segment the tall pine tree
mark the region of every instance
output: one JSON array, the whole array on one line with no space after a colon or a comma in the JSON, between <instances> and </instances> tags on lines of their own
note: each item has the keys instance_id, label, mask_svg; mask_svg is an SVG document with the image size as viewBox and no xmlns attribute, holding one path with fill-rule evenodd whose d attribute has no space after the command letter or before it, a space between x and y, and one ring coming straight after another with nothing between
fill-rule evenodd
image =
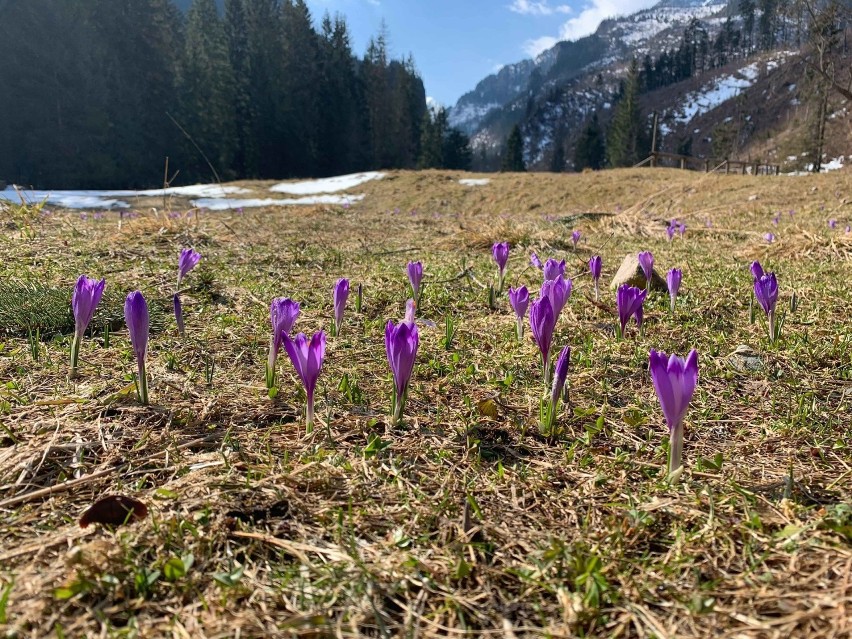
<instances>
[{"instance_id":1,"label":"tall pine tree","mask_svg":"<svg viewBox=\"0 0 852 639\"><path fill-rule=\"evenodd\" d=\"M507 140L501 167L501 171L512 172L526 172L526 167L523 156L523 140L520 127L517 123L513 128Z\"/></svg>"}]
</instances>

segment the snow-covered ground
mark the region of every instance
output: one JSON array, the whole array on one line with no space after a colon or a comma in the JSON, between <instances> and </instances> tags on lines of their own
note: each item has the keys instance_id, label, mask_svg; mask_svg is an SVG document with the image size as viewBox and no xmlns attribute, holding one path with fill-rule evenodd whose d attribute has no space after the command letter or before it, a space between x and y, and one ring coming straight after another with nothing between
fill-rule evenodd
<instances>
[{"instance_id":1,"label":"snow-covered ground","mask_svg":"<svg viewBox=\"0 0 852 639\"><path fill-rule=\"evenodd\" d=\"M272 198L260 199L243 199L209 198L196 199L192 202L193 206L213 210L227 210L275 206L330 204L345 204L360 201L366 196L362 195L330 195L326 194L299 198L281 199Z\"/></svg>"},{"instance_id":2,"label":"snow-covered ground","mask_svg":"<svg viewBox=\"0 0 852 639\"><path fill-rule=\"evenodd\" d=\"M23 199L30 204L45 202L50 205L73 209L118 209L131 208L126 199L137 197L161 197L168 195L187 197L198 197L223 198L229 195L250 193L249 190L234 186L206 185L198 185L137 191L129 190L62 190L50 191L19 189L11 186L0 192L0 199L18 203Z\"/></svg>"},{"instance_id":3,"label":"snow-covered ground","mask_svg":"<svg viewBox=\"0 0 852 639\"><path fill-rule=\"evenodd\" d=\"M478 179L470 178L468 179L460 179L459 182L461 185L470 186L484 186L489 184L491 180L487 178L480 178Z\"/></svg>"},{"instance_id":4,"label":"snow-covered ground","mask_svg":"<svg viewBox=\"0 0 852 639\"><path fill-rule=\"evenodd\" d=\"M221 186L217 184L204 184L137 191L129 190L57 190L53 191L21 189L11 186L0 192L0 200L20 203L22 198L28 204L45 203L54 206L71 209L129 209L132 205L127 201L138 197L162 197L168 195L190 198L193 206L215 210L222 210L255 207L326 204L346 204L362 200L365 195L331 194L356 187L369 181L384 178L386 174L377 172L367 172L356 174L290 183L282 183L272 186L269 191L310 197L277 199L271 198L236 199L228 196L251 194L252 190L234 186Z\"/></svg>"},{"instance_id":5,"label":"snow-covered ground","mask_svg":"<svg viewBox=\"0 0 852 639\"><path fill-rule=\"evenodd\" d=\"M270 188L270 191L295 195L309 195L327 193L334 193L353 188L370 181L384 178L386 174L378 172L366 172L341 176L298 182L294 183L290 182L277 184Z\"/></svg>"}]
</instances>

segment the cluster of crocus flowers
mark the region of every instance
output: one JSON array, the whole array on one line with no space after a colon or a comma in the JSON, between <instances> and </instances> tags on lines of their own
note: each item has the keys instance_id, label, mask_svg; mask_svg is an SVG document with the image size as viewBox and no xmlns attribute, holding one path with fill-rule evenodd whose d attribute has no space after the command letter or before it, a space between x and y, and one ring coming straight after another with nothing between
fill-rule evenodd
<instances>
[{"instance_id":1,"label":"cluster of crocus flowers","mask_svg":"<svg viewBox=\"0 0 852 639\"><path fill-rule=\"evenodd\" d=\"M72 296L72 308L75 321L75 331L71 346L71 363L70 378L75 378L77 374L80 346L85 332L92 319L103 294L105 286L105 278L98 281L81 274L76 283Z\"/></svg>"},{"instance_id":2,"label":"cluster of crocus flowers","mask_svg":"<svg viewBox=\"0 0 852 639\"><path fill-rule=\"evenodd\" d=\"M181 252L178 265L178 275L176 289L173 298L173 307L178 330L182 337L185 333L185 327L180 296L180 289L183 278L200 262L201 255L192 249L184 248Z\"/></svg>"},{"instance_id":3,"label":"cluster of crocus flowers","mask_svg":"<svg viewBox=\"0 0 852 639\"><path fill-rule=\"evenodd\" d=\"M420 305L422 290L423 266L421 262L417 261L418 262L409 262L407 266L407 273L412 292L412 295L416 305Z\"/></svg>"},{"instance_id":4,"label":"cluster of crocus flowers","mask_svg":"<svg viewBox=\"0 0 852 639\"><path fill-rule=\"evenodd\" d=\"M685 359L674 355L668 356L664 353L651 349L649 367L655 390L661 406L670 435L668 475L672 481L676 481L679 476L682 463L682 458L684 431L683 422L698 380L697 352L693 349Z\"/></svg>"},{"instance_id":5,"label":"cluster of crocus flowers","mask_svg":"<svg viewBox=\"0 0 852 639\"><path fill-rule=\"evenodd\" d=\"M566 383L570 359L571 350L569 346L565 346L562 350L557 358L554 370L552 386L549 401L545 400L543 402L541 412L541 421L543 433L552 434L560 400L563 396Z\"/></svg>"},{"instance_id":6,"label":"cluster of crocus flowers","mask_svg":"<svg viewBox=\"0 0 852 639\"><path fill-rule=\"evenodd\" d=\"M770 342L776 341L780 333L780 325L776 325L776 308L779 290L777 280L775 273L765 273L760 263L756 261L751 264L751 270L754 282L754 294L759 304L766 314L768 326L768 333Z\"/></svg>"},{"instance_id":7,"label":"cluster of crocus flowers","mask_svg":"<svg viewBox=\"0 0 852 639\"><path fill-rule=\"evenodd\" d=\"M638 261L646 280L646 290L650 290L651 282L653 276L654 256L650 251L643 251L638 254Z\"/></svg>"},{"instance_id":8,"label":"cluster of crocus flowers","mask_svg":"<svg viewBox=\"0 0 852 639\"><path fill-rule=\"evenodd\" d=\"M386 355L394 380L394 389L392 401L392 425L398 425L402 421L408 394L409 383L411 379L419 345L419 334L414 319L415 304L412 302L407 308L406 319L396 325L390 319L386 325L385 336Z\"/></svg>"},{"instance_id":9,"label":"cluster of crocus flowers","mask_svg":"<svg viewBox=\"0 0 852 639\"><path fill-rule=\"evenodd\" d=\"M526 286L522 286L516 289L510 287L508 294L510 303L516 315L517 333L517 337L519 341L523 339L523 334L524 330L523 325L524 320L530 301L529 293Z\"/></svg>"},{"instance_id":10,"label":"cluster of crocus flowers","mask_svg":"<svg viewBox=\"0 0 852 639\"><path fill-rule=\"evenodd\" d=\"M502 294L506 270L510 249L509 242L502 242L500 243L494 243L492 247L492 256L498 267L498 283L497 292Z\"/></svg>"},{"instance_id":11,"label":"cluster of crocus flowers","mask_svg":"<svg viewBox=\"0 0 852 639\"><path fill-rule=\"evenodd\" d=\"M134 291L127 295L124 307L125 321L128 328L132 347L137 365L137 373L136 384L139 401L144 405L148 405L148 387L146 369L146 358L149 335L149 312L147 303L141 291Z\"/></svg>"},{"instance_id":12,"label":"cluster of crocus flowers","mask_svg":"<svg viewBox=\"0 0 852 639\"><path fill-rule=\"evenodd\" d=\"M644 309L643 305L647 295L648 291L624 284L619 287L616 295L617 309L619 317L619 339L623 338L626 333L626 327L628 322L631 317L635 317L637 325L641 332Z\"/></svg>"},{"instance_id":13,"label":"cluster of crocus flowers","mask_svg":"<svg viewBox=\"0 0 852 639\"><path fill-rule=\"evenodd\" d=\"M602 258L597 255L590 258L589 263L589 270L593 281L595 296L595 301L599 301L600 296L599 287L599 281L601 276L602 262Z\"/></svg>"},{"instance_id":14,"label":"cluster of crocus flowers","mask_svg":"<svg viewBox=\"0 0 852 639\"><path fill-rule=\"evenodd\" d=\"M670 299L670 310L674 314L676 301L682 278L682 273L681 269L673 268L667 272L667 282Z\"/></svg>"},{"instance_id":15,"label":"cluster of crocus flowers","mask_svg":"<svg viewBox=\"0 0 852 639\"><path fill-rule=\"evenodd\" d=\"M273 389L276 381L277 359L285 336L289 335L300 313L300 304L288 298L275 298L270 305L270 320L272 328L272 334L266 370L266 384L268 389Z\"/></svg>"},{"instance_id":16,"label":"cluster of crocus flowers","mask_svg":"<svg viewBox=\"0 0 852 639\"><path fill-rule=\"evenodd\" d=\"M333 291L334 320L333 329L333 335L338 336L341 330L344 312L350 291L350 284L348 279L342 278L336 282Z\"/></svg>"},{"instance_id":17,"label":"cluster of crocus flowers","mask_svg":"<svg viewBox=\"0 0 852 639\"><path fill-rule=\"evenodd\" d=\"M315 332L309 341L304 333L299 333L292 339L285 333L283 337L283 343L296 372L303 384L306 396L306 423L308 431L312 429L314 422L314 399L316 384L324 362L326 343L326 336L323 331Z\"/></svg>"}]
</instances>

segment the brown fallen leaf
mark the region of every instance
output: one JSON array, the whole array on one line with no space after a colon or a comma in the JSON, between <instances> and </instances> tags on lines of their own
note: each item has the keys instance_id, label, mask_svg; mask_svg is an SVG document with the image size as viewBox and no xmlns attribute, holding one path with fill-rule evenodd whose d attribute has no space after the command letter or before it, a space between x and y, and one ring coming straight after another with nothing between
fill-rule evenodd
<instances>
[{"instance_id":1,"label":"brown fallen leaf","mask_svg":"<svg viewBox=\"0 0 852 639\"><path fill-rule=\"evenodd\" d=\"M109 495L98 500L84 512L79 521L81 527L85 528L92 523L97 523L115 526L146 518L148 510L147 506L139 500L123 495Z\"/></svg>"}]
</instances>

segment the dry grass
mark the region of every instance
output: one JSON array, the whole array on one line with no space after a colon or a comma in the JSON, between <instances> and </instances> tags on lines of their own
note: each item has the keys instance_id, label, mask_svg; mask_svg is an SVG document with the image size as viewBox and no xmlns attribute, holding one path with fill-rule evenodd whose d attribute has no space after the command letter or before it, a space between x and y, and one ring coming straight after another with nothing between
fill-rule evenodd
<instances>
[{"instance_id":1,"label":"dry grass","mask_svg":"<svg viewBox=\"0 0 852 639\"><path fill-rule=\"evenodd\" d=\"M180 247L193 245L205 259L188 278L184 306L189 337L180 341L168 316L151 338L151 407L134 402L127 332L116 328L106 345L99 329L84 342L80 379L67 380L68 333L42 333L36 362L26 335L9 332L0 347L0 626L11 636L269 637L273 636L850 637L852 612L852 333L848 318L850 174L785 178L724 177L660 170L574 175L497 175L486 187L462 187L452 172L395 173L357 189L368 196L358 206L195 214L177 219L150 211L118 224L117 213L81 220L78 213L17 214L0 239L0 281L13 278L70 291L77 274L104 275L117 299L134 287L167 308ZM488 245L505 238L514 243L508 284L538 286L540 275L527 265L529 251L568 259L576 290L558 327L557 345L572 345L571 402L549 438L537 432L540 373L533 344L514 340L514 321L505 298L489 312L486 287L494 275ZM351 300L342 336L331 339L319 389L317 431L305 436L298 384L284 360L280 394L270 401L263 386L270 298L286 294L304 303L298 330L329 328L332 284L341 275L365 286L365 307L359 316ZM587 301L584 261L599 251L611 277L625 253L652 249L661 268L684 267L684 291L674 317L660 294L649 303L645 336L615 341L612 316ZM675 487L663 481L665 427L646 370L649 347L682 353L699 350L701 379L688 417L684 480ZM382 342L384 322L402 316L409 259L423 259L427 276L421 316L438 327L424 327L405 427L387 425L390 385ZM769 346L761 323L749 324L750 258L778 272L785 306L795 291L799 308L788 314L781 343ZM149 505L148 519L113 530L77 525L84 508L106 492L132 495ZM741 373L728 360L739 343L752 346L763 362L757 371ZM663 228L672 216L688 223L687 237L667 244ZM452 345L442 342L446 317L458 326ZM568 249L573 228L584 232L577 254ZM771 246L761 238L770 229L779 236ZM828 231L827 218L839 219L839 231Z\"/></svg>"}]
</instances>

